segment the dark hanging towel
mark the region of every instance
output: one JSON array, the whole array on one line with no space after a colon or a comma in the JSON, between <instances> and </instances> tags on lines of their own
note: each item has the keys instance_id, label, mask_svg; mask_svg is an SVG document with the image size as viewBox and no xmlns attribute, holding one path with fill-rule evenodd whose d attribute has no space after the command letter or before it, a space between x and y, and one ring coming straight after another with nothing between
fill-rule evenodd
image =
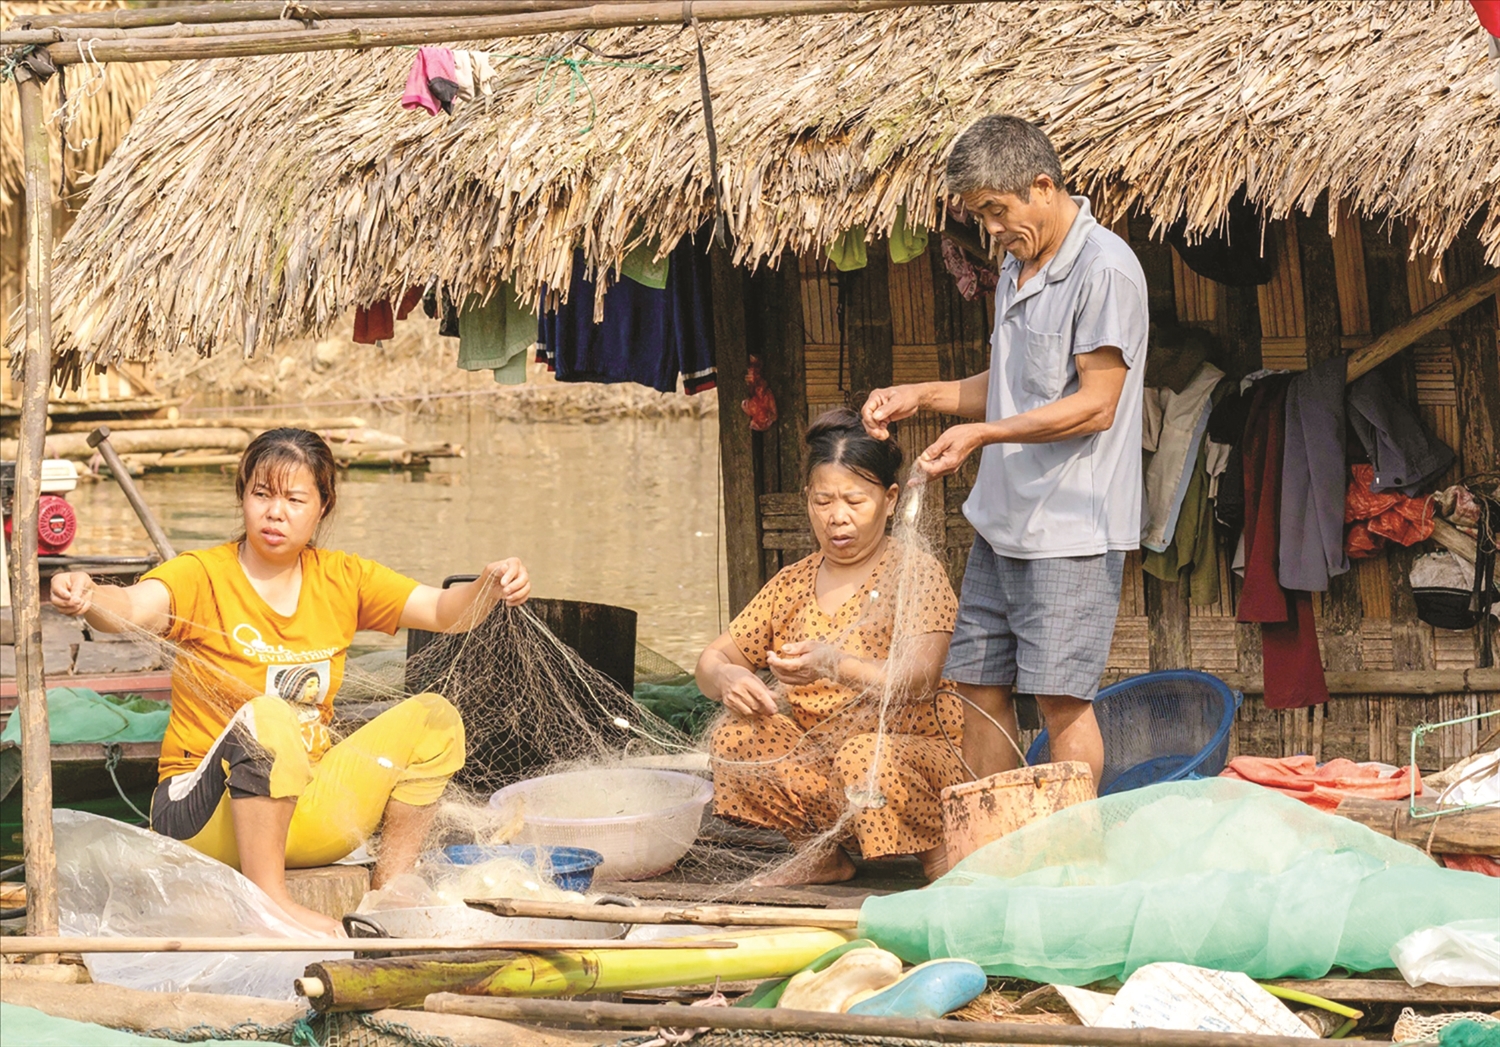
<instances>
[{"instance_id":1,"label":"dark hanging towel","mask_svg":"<svg viewBox=\"0 0 1500 1047\"><path fill-rule=\"evenodd\" d=\"M1245 500L1245 578L1236 620L1261 624L1265 704L1272 709L1296 708L1325 703L1329 698L1309 592L1283 589L1278 579L1279 533L1287 376L1277 375L1258 382L1253 389L1243 437Z\"/></svg>"},{"instance_id":2,"label":"dark hanging towel","mask_svg":"<svg viewBox=\"0 0 1500 1047\"><path fill-rule=\"evenodd\" d=\"M715 387L716 379L710 292L710 268L706 252L687 236L670 253L665 288L657 289L623 277L606 291L602 323L593 323L596 284L586 279L583 252L576 252L568 302L559 309L541 314L538 336L561 382L634 382L665 392L675 391L679 373L689 394Z\"/></svg>"}]
</instances>

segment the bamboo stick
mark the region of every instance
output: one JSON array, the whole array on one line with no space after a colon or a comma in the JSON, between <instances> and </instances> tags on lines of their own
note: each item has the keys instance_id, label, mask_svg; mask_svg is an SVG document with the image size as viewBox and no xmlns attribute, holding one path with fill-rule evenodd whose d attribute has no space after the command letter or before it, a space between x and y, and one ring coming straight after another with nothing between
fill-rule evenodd
<instances>
[{"instance_id":1,"label":"bamboo stick","mask_svg":"<svg viewBox=\"0 0 1500 1047\"><path fill-rule=\"evenodd\" d=\"M56 935L59 919L53 827L50 735L43 670L38 535L41 471L45 440L46 407L52 372L51 318L52 202L49 150L41 82L19 65L15 70L19 89L25 165L25 203L28 240L25 276L25 355L22 365L22 408L14 492L13 588L18 709L22 724L23 848L26 878L28 928L42 935ZM53 962L58 949L37 950L43 962Z\"/></svg>"},{"instance_id":2,"label":"bamboo stick","mask_svg":"<svg viewBox=\"0 0 1500 1047\"><path fill-rule=\"evenodd\" d=\"M1430 985L1412 987L1402 980L1355 977L1311 980L1279 979L1268 983L1276 987L1293 989L1339 1002L1437 1005L1500 1006L1500 986L1457 987Z\"/></svg>"},{"instance_id":3,"label":"bamboo stick","mask_svg":"<svg viewBox=\"0 0 1500 1047\"><path fill-rule=\"evenodd\" d=\"M1486 297L1500 292L1500 269L1438 299L1419 311L1408 320L1387 332L1367 345L1349 354L1347 366L1347 381L1352 382L1419 339L1478 304Z\"/></svg>"},{"instance_id":4,"label":"bamboo stick","mask_svg":"<svg viewBox=\"0 0 1500 1047\"><path fill-rule=\"evenodd\" d=\"M43 955L63 952L93 954L316 952L469 952L492 951L527 952L691 950L731 950L737 948L736 942L698 939L673 941L628 941L609 939L499 941L482 939L387 938L367 939L336 938L288 939L253 937L205 937L201 938L38 936L0 937L0 955Z\"/></svg>"},{"instance_id":5,"label":"bamboo stick","mask_svg":"<svg viewBox=\"0 0 1500 1047\"><path fill-rule=\"evenodd\" d=\"M111 420L108 424L113 433L139 431L217 428L250 430L257 433L276 428L287 427L303 428L318 431L334 429L359 429L368 427L366 419L358 416L342 416L306 419L292 419L258 418L243 416L226 416L218 418L140 419ZM51 431L54 435L64 433L91 432L99 425L97 421L73 420L55 422Z\"/></svg>"},{"instance_id":6,"label":"bamboo stick","mask_svg":"<svg viewBox=\"0 0 1500 1047\"><path fill-rule=\"evenodd\" d=\"M478 899L466 901L469 906L505 917L564 919L595 921L603 919L618 923L652 925L681 923L711 926L748 926L815 927L838 930L858 928L859 909L828 909L700 904L684 906L605 906L589 903L510 899Z\"/></svg>"},{"instance_id":7,"label":"bamboo stick","mask_svg":"<svg viewBox=\"0 0 1500 1047\"><path fill-rule=\"evenodd\" d=\"M426 997L425 1011L526 1022L563 1023L608 1029L677 1027L829 1034L862 1038L883 1037L958 1043L1073 1045L1077 1047L1306 1047L1306 1038L1198 1031L1146 1029L1115 1029L1011 1023L984 1023L879 1017L777 1009L681 1008L650 1005L512 998L481 998L442 993Z\"/></svg>"},{"instance_id":8,"label":"bamboo stick","mask_svg":"<svg viewBox=\"0 0 1500 1047\"><path fill-rule=\"evenodd\" d=\"M328 960L310 964L294 985L295 991L306 999L320 1013L419 1005L426 996L434 992L473 992L518 955L513 953L477 955L467 953L425 954L420 957L388 957L377 960Z\"/></svg>"},{"instance_id":9,"label":"bamboo stick","mask_svg":"<svg viewBox=\"0 0 1500 1047\"><path fill-rule=\"evenodd\" d=\"M1500 668L1472 668L1448 670L1371 670L1332 672L1326 674L1330 694L1337 695L1430 695L1488 693L1500 691ZM1229 686L1246 694L1263 694L1263 680L1260 673L1227 672L1216 674Z\"/></svg>"},{"instance_id":10,"label":"bamboo stick","mask_svg":"<svg viewBox=\"0 0 1500 1047\"><path fill-rule=\"evenodd\" d=\"M283 0L232 0L228 2L165 5L153 8L22 16L16 23L34 28L55 27L129 29L194 24L211 24L241 21L280 21L290 18L320 20L354 18L405 18L420 15L444 16L512 14L581 6L580 0L374 0L306 0L289 5Z\"/></svg>"},{"instance_id":11,"label":"bamboo stick","mask_svg":"<svg viewBox=\"0 0 1500 1047\"><path fill-rule=\"evenodd\" d=\"M1431 853L1444 854L1489 855L1500 853L1500 808L1486 807L1454 811L1430 818L1412 819L1408 800L1384 800L1359 797L1347 797L1341 801L1334 813L1366 826L1376 832Z\"/></svg>"},{"instance_id":12,"label":"bamboo stick","mask_svg":"<svg viewBox=\"0 0 1500 1047\"><path fill-rule=\"evenodd\" d=\"M57 66L85 62L135 62L232 57L444 43L469 40L498 39L570 31L681 23L685 6L678 0L637 0L554 11L473 18L391 20L390 27L330 29L177 40L157 38L107 41L85 48L81 41L49 45L48 52ZM980 0L695 0L691 10L699 22L776 18L803 15L864 13L894 9L976 3Z\"/></svg>"}]
</instances>

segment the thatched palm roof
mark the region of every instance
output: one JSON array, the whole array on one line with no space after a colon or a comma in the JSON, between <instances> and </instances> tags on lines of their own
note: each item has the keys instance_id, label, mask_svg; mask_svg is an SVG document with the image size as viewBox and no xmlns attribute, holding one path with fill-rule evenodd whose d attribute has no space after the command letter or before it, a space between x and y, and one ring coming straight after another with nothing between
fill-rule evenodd
<instances>
[{"instance_id":1,"label":"thatched palm roof","mask_svg":"<svg viewBox=\"0 0 1500 1047\"><path fill-rule=\"evenodd\" d=\"M168 68L168 62L82 66L69 69L67 81L72 104L68 112L66 164L70 192L88 181L102 166L120 142L136 114L144 107L159 76ZM8 88L0 92L0 241L10 243L23 224L21 209L24 176L18 91ZM124 0L46 0L7 0L3 7L3 22L9 23L29 15L110 10L125 6ZM63 159L58 145L59 83L55 78L44 87L44 105L51 121L54 194L60 188Z\"/></svg>"},{"instance_id":2,"label":"thatched palm roof","mask_svg":"<svg viewBox=\"0 0 1500 1047\"><path fill-rule=\"evenodd\" d=\"M723 191L741 262L819 247L855 223L888 231L900 205L924 224L940 223L943 157L954 136L978 114L1008 110L1038 120L1056 140L1069 173L1106 214L1139 205L1164 223L1185 215L1194 230L1214 227L1239 186L1272 217L1310 206L1322 192L1409 224L1414 251L1440 253L1476 214L1492 262L1500 256L1500 191L1500 110L1479 25L1463 0L1206 3L1165 0L1148 4L1034 2L705 26ZM264 351L281 338L323 332L355 307L435 275L462 292L511 277L526 291L565 281L575 245L598 267L610 266L647 234L672 241L713 214L692 33L657 27L594 34L594 48L679 70L583 66L587 92L564 67L500 58L506 81L489 105L468 104L451 119L400 110L398 101L413 52L404 50L179 63L105 171L58 257L59 348L88 356L146 358L169 349ZM503 41L491 49L511 55L589 57L563 37Z\"/></svg>"}]
</instances>

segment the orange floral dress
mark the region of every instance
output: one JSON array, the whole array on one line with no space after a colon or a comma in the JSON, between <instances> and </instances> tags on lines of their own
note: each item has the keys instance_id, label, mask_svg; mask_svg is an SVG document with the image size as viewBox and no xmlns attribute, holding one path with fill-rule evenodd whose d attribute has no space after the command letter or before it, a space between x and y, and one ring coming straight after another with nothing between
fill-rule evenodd
<instances>
[{"instance_id":1,"label":"orange floral dress","mask_svg":"<svg viewBox=\"0 0 1500 1047\"><path fill-rule=\"evenodd\" d=\"M779 714L748 719L729 712L711 737L716 813L726 818L786 832L795 839L833 831L846 841L852 835L865 858L925 852L943 842L939 790L966 779L958 753L963 727L962 706L951 694L895 698L887 711L885 736L879 737L880 692L863 692L832 679L784 688ZM888 659L895 630L897 583L906 582L902 635L914 636L953 630L958 603L943 568L932 556L914 551L908 564L894 541L889 541L880 561L860 589L831 616L816 601L816 579L824 554L814 554L780 571L734 619L728 632L743 655L756 669L766 669L768 652L808 639L828 643L862 659Z\"/></svg>"}]
</instances>

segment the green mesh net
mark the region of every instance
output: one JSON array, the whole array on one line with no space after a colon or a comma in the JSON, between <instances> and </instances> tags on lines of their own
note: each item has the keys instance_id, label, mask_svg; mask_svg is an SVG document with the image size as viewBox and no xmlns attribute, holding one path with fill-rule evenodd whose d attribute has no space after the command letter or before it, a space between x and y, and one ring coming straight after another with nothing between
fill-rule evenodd
<instances>
[{"instance_id":1,"label":"green mesh net","mask_svg":"<svg viewBox=\"0 0 1500 1047\"><path fill-rule=\"evenodd\" d=\"M1441 868L1423 853L1357 824L1248 783L1210 779L1149 787L1075 806L978 850L926 890L871 898L863 905L860 932L912 964L939 957L968 957L991 974L1073 985L1127 975L1150 962L1177 961L1258 977L1320 977L1336 966L1359 972L1391 966L1390 949L1414 929L1500 914L1500 890L1485 876Z\"/></svg>"}]
</instances>

